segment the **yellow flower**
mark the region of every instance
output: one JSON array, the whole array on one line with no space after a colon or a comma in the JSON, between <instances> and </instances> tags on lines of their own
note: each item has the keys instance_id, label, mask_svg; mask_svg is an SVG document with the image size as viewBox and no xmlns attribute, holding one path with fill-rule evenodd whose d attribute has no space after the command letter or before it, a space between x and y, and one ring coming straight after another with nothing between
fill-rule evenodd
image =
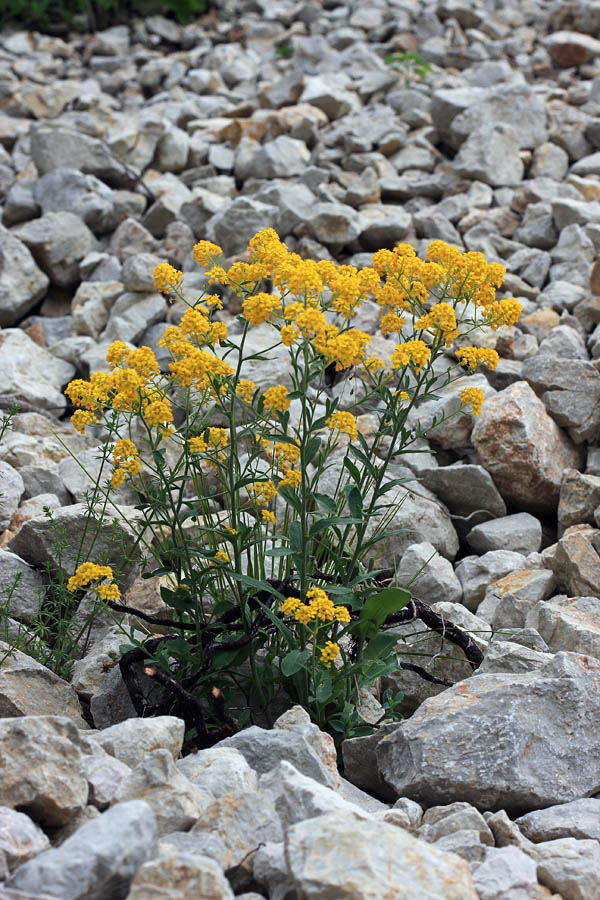
<instances>
[{"instance_id":1,"label":"yellow flower","mask_svg":"<svg viewBox=\"0 0 600 900\"><path fill-rule=\"evenodd\" d=\"M238 383L236 390L237 394L242 397L245 402L250 403L252 400L256 386L254 382L246 379L241 379Z\"/></svg>"},{"instance_id":2,"label":"yellow flower","mask_svg":"<svg viewBox=\"0 0 600 900\"><path fill-rule=\"evenodd\" d=\"M351 442L358 440L358 430L355 416L349 412L343 411L337 411L326 419L326 423L330 431L338 430L342 433L348 433Z\"/></svg>"},{"instance_id":3,"label":"yellow flower","mask_svg":"<svg viewBox=\"0 0 600 900\"><path fill-rule=\"evenodd\" d=\"M276 442L273 447L274 455L280 465L287 465L292 466L300 459L300 449L297 445L285 442Z\"/></svg>"},{"instance_id":4,"label":"yellow flower","mask_svg":"<svg viewBox=\"0 0 600 900\"><path fill-rule=\"evenodd\" d=\"M194 260L200 265L204 266L214 258L222 254L222 248L211 242L202 240L195 244L192 251Z\"/></svg>"},{"instance_id":5,"label":"yellow flower","mask_svg":"<svg viewBox=\"0 0 600 900\"><path fill-rule=\"evenodd\" d=\"M380 329L383 335L387 336L391 333L401 333L405 323L405 318L397 315L391 311L382 315L380 321Z\"/></svg>"},{"instance_id":6,"label":"yellow flower","mask_svg":"<svg viewBox=\"0 0 600 900\"><path fill-rule=\"evenodd\" d=\"M473 415L480 416L482 407L485 397L484 391L481 388L471 387L460 390L461 404L465 406L472 406Z\"/></svg>"},{"instance_id":7,"label":"yellow flower","mask_svg":"<svg viewBox=\"0 0 600 900\"><path fill-rule=\"evenodd\" d=\"M468 346L456 350L455 354L462 366L466 366L470 371L474 371L480 363L485 363L491 371L495 370L499 361L499 355L495 350L487 348L480 348L472 346Z\"/></svg>"},{"instance_id":8,"label":"yellow flower","mask_svg":"<svg viewBox=\"0 0 600 900\"><path fill-rule=\"evenodd\" d=\"M402 401L409 402L410 400L410 395L405 391L398 391L398 390L393 393L393 396L399 396Z\"/></svg>"},{"instance_id":9,"label":"yellow flower","mask_svg":"<svg viewBox=\"0 0 600 900\"><path fill-rule=\"evenodd\" d=\"M268 412L283 412L288 410L290 406L290 401L288 397L288 391L286 387L282 385L278 385L267 389L263 395L264 409Z\"/></svg>"},{"instance_id":10,"label":"yellow flower","mask_svg":"<svg viewBox=\"0 0 600 900\"><path fill-rule=\"evenodd\" d=\"M338 621L344 623L348 623L352 620L349 612L347 608L343 606L334 606L334 618Z\"/></svg>"},{"instance_id":11,"label":"yellow flower","mask_svg":"<svg viewBox=\"0 0 600 900\"><path fill-rule=\"evenodd\" d=\"M286 325L281 327L280 332L280 337L281 341L284 346L292 346L300 334L299 329L293 325Z\"/></svg>"},{"instance_id":12,"label":"yellow flower","mask_svg":"<svg viewBox=\"0 0 600 900\"><path fill-rule=\"evenodd\" d=\"M505 299L493 302L487 311L492 320L490 324L493 330L497 330L502 325L510 326L515 324L519 319L522 313L522 306L519 301L513 298L505 298Z\"/></svg>"},{"instance_id":13,"label":"yellow flower","mask_svg":"<svg viewBox=\"0 0 600 900\"><path fill-rule=\"evenodd\" d=\"M306 596L309 601L309 608L314 611L314 617L321 619L323 621L333 621L335 613L335 608L333 603L324 590L316 586L314 586L306 592Z\"/></svg>"},{"instance_id":14,"label":"yellow flower","mask_svg":"<svg viewBox=\"0 0 600 900\"><path fill-rule=\"evenodd\" d=\"M391 359L392 366L394 370L412 363L417 375L429 360L431 351L424 341L420 340L411 340L401 344L397 344L395 350L392 354Z\"/></svg>"},{"instance_id":15,"label":"yellow flower","mask_svg":"<svg viewBox=\"0 0 600 900\"><path fill-rule=\"evenodd\" d=\"M267 506L277 494L277 488L271 479L263 481L255 482L246 486L246 490L258 506Z\"/></svg>"},{"instance_id":16,"label":"yellow flower","mask_svg":"<svg viewBox=\"0 0 600 900\"><path fill-rule=\"evenodd\" d=\"M159 292L168 294L173 286L181 286L182 272L176 269L168 263L161 263L154 268L154 280L156 288Z\"/></svg>"},{"instance_id":17,"label":"yellow flower","mask_svg":"<svg viewBox=\"0 0 600 900\"><path fill-rule=\"evenodd\" d=\"M271 525L275 526L276 522L276 518L275 514L271 511L266 509L261 509L261 515L264 520L270 523Z\"/></svg>"},{"instance_id":18,"label":"yellow flower","mask_svg":"<svg viewBox=\"0 0 600 900\"><path fill-rule=\"evenodd\" d=\"M321 651L320 661L327 666L331 666L334 660L338 658L340 651L339 646L331 641L329 639Z\"/></svg>"},{"instance_id":19,"label":"yellow flower","mask_svg":"<svg viewBox=\"0 0 600 900\"><path fill-rule=\"evenodd\" d=\"M72 593L79 588L87 586L92 581L98 581L106 578L113 579L113 574L111 566L101 566L88 561L81 564L77 569L74 575L70 577L67 583L67 590Z\"/></svg>"},{"instance_id":20,"label":"yellow flower","mask_svg":"<svg viewBox=\"0 0 600 900\"><path fill-rule=\"evenodd\" d=\"M265 293L259 293L244 300L243 305L243 315L253 327L267 321L272 313L277 309L281 307L281 303L280 299L273 295Z\"/></svg>"},{"instance_id":21,"label":"yellow flower","mask_svg":"<svg viewBox=\"0 0 600 900\"><path fill-rule=\"evenodd\" d=\"M384 368L384 362L379 357L375 356L370 356L365 359L363 363L363 368L367 371L374 371L378 369Z\"/></svg>"},{"instance_id":22,"label":"yellow flower","mask_svg":"<svg viewBox=\"0 0 600 900\"><path fill-rule=\"evenodd\" d=\"M305 625L309 622L314 618L316 614L314 609L310 606L304 604L300 604L297 608L294 613L294 618L301 624Z\"/></svg>"},{"instance_id":23,"label":"yellow flower","mask_svg":"<svg viewBox=\"0 0 600 900\"><path fill-rule=\"evenodd\" d=\"M121 595L120 591L117 585L113 584L105 585L103 584L96 587L96 592L101 599L108 601L108 600L117 601L120 599Z\"/></svg>"},{"instance_id":24,"label":"yellow flower","mask_svg":"<svg viewBox=\"0 0 600 900\"><path fill-rule=\"evenodd\" d=\"M289 486L294 489L300 486L302 479L302 475L299 471L289 468L284 468L283 470L284 476L280 482L279 487Z\"/></svg>"},{"instance_id":25,"label":"yellow flower","mask_svg":"<svg viewBox=\"0 0 600 900\"><path fill-rule=\"evenodd\" d=\"M229 554L224 549L218 549L215 555L214 559L222 563L228 563L230 560Z\"/></svg>"},{"instance_id":26,"label":"yellow flower","mask_svg":"<svg viewBox=\"0 0 600 900\"><path fill-rule=\"evenodd\" d=\"M281 607L281 612L286 615L290 615L294 613L297 608L299 607L301 602L299 598L293 597L287 597L283 603Z\"/></svg>"}]
</instances>

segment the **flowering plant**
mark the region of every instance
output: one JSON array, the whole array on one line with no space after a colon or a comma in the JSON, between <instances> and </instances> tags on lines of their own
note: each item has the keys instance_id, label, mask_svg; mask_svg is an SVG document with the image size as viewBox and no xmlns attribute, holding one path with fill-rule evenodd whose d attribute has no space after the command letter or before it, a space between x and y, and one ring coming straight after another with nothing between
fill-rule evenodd
<instances>
[{"instance_id":1,"label":"flowering plant","mask_svg":"<svg viewBox=\"0 0 600 900\"><path fill-rule=\"evenodd\" d=\"M157 290L181 299L186 307L178 325L168 326L160 343L169 353L168 371L163 372L149 347L131 348L117 340L107 351L108 370L72 382L65 390L77 410L71 419L78 430L104 422L112 442L113 470L106 497L125 480L139 495L148 552L160 563L142 577L168 576L170 585L161 589L162 599L177 615L168 632L137 647L137 660L172 693L199 744L236 727L225 711L243 694L247 708L260 707L268 723L278 696L303 705L319 725L344 736L355 721L360 690L397 667L397 634L387 630L395 615L410 601L410 594L394 577L394 565L374 567L376 546L389 531L407 470L394 477L394 464L427 431L408 419L421 400L482 365L495 369L499 355L492 349L461 345L454 355L453 343L483 325L514 324L522 310L515 299L495 300L505 272L502 266L434 240L424 262L407 243L375 252L372 267L362 268L304 259L289 251L271 228L251 238L247 261L235 261L227 270L218 264L222 249L206 240L194 245L194 259L206 270L209 287L194 304L184 300L182 273L165 262L154 269ZM113 608L124 609L112 568L87 561L70 579L69 590L90 586ZM389 351L386 358L367 353L376 338L351 324L360 306L372 297L380 308L378 345ZM287 361L280 383L259 387L249 376L283 355ZM241 314L227 326L220 294L209 292L214 284L230 289L241 301ZM459 409L479 416L485 393L480 387L462 388ZM335 381L353 372L353 390ZM258 351L253 332L263 336Z\"/></svg>"}]
</instances>

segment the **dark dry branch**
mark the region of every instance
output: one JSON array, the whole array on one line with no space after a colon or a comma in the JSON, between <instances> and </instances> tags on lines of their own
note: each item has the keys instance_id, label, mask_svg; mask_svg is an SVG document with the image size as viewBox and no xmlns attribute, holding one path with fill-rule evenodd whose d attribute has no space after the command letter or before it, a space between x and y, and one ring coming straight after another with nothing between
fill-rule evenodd
<instances>
[{"instance_id":1,"label":"dark dry branch","mask_svg":"<svg viewBox=\"0 0 600 900\"><path fill-rule=\"evenodd\" d=\"M415 598L411 598L410 603L401 611L387 616L385 624L389 626L410 622L416 618L420 620L429 628L462 649L473 670L477 669L483 661L484 656L482 652L472 639L468 633L432 610L429 605Z\"/></svg>"},{"instance_id":2,"label":"dark dry branch","mask_svg":"<svg viewBox=\"0 0 600 900\"><path fill-rule=\"evenodd\" d=\"M435 676L427 672L426 670L419 666L414 664L404 662L400 662L399 667L406 670L412 671L419 675L422 678L430 683L437 684L447 687L452 687L454 683Z\"/></svg>"}]
</instances>

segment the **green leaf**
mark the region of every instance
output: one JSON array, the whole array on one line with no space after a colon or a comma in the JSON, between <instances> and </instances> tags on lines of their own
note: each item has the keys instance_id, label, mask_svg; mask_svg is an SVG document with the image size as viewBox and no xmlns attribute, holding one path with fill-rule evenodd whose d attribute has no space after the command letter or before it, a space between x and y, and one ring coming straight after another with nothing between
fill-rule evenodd
<instances>
[{"instance_id":1,"label":"green leaf","mask_svg":"<svg viewBox=\"0 0 600 900\"><path fill-rule=\"evenodd\" d=\"M347 470L350 474L356 485L359 486L361 481L360 473L356 465L346 456L343 461L343 465Z\"/></svg>"},{"instance_id":2,"label":"green leaf","mask_svg":"<svg viewBox=\"0 0 600 900\"><path fill-rule=\"evenodd\" d=\"M380 627L384 622L388 615L399 611L405 607L410 600L411 596L407 590L400 588L386 588L375 594L371 595L367 600L360 614L359 620L353 630L359 636L373 640L377 635Z\"/></svg>"},{"instance_id":3,"label":"green leaf","mask_svg":"<svg viewBox=\"0 0 600 900\"><path fill-rule=\"evenodd\" d=\"M355 486L350 486L348 491L345 491L351 515L361 523L363 519L363 510L362 497L359 489Z\"/></svg>"},{"instance_id":4,"label":"green leaf","mask_svg":"<svg viewBox=\"0 0 600 900\"><path fill-rule=\"evenodd\" d=\"M328 701L332 694L332 681L330 675L327 673L323 673L320 682L317 687L315 694L317 702L322 704Z\"/></svg>"},{"instance_id":5,"label":"green leaf","mask_svg":"<svg viewBox=\"0 0 600 900\"><path fill-rule=\"evenodd\" d=\"M293 555L294 551L292 549L284 547L280 547L276 548L272 548L264 552L265 557L284 557L288 556Z\"/></svg>"},{"instance_id":6,"label":"green leaf","mask_svg":"<svg viewBox=\"0 0 600 900\"><path fill-rule=\"evenodd\" d=\"M340 524L360 524L363 519L351 516L331 516L333 517L323 518L316 521L312 524L309 533L309 537L312 537L328 527Z\"/></svg>"},{"instance_id":7,"label":"green leaf","mask_svg":"<svg viewBox=\"0 0 600 900\"><path fill-rule=\"evenodd\" d=\"M317 505L318 505L327 511L327 512L335 515L337 512L337 506L336 502L332 498L327 495L316 493L311 495L311 499L315 501Z\"/></svg>"},{"instance_id":8,"label":"green leaf","mask_svg":"<svg viewBox=\"0 0 600 900\"><path fill-rule=\"evenodd\" d=\"M302 531L300 523L296 521L294 521L289 524L288 531L288 536L293 553L302 553Z\"/></svg>"},{"instance_id":9,"label":"green leaf","mask_svg":"<svg viewBox=\"0 0 600 900\"><path fill-rule=\"evenodd\" d=\"M364 650L363 657L366 660L384 659L387 658L399 641L397 633L382 632L376 635L373 639L369 641ZM397 665L394 661L393 668L397 668Z\"/></svg>"},{"instance_id":10,"label":"green leaf","mask_svg":"<svg viewBox=\"0 0 600 900\"><path fill-rule=\"evenodd\" d=\"M160 596L164 603L170 607L178 611L186 611L191 605L191 592L181 587L176 588L175 591L163 585L160 589Z\"/></svg>"},{"instance_id":11,"label":"green leaf","mask_svg":"<svg viewBox=\"0 0 600 900\"><path fill-rule=\"evenodd\" d=\"M290 677L305 667L311 656L311 649L302 650L294 649L287 654L281 659L280 670L285 677Z\"/></svg>"},{"instance_id":12,"label":"green leaf","mask_svg":"<svg viewBox=\"0 0 600 900\"><path fill-rule=\"evenodd\" d=\"M308 440L306 445L304 463L306 464L312 461L316 455L320 448L322 440L320 435L315 435Z\"/></svg>"}]
</instances>

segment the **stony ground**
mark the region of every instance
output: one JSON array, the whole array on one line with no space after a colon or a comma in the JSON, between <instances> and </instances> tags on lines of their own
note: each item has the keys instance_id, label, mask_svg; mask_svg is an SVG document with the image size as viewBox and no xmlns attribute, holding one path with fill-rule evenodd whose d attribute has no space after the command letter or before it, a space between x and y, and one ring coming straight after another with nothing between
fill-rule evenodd
<instances>
[{"instance_id":1,"label":"stony ground","mask_svg":"<svg viewBox=\"0 0 600 900\"><path fill-rule=\"evenodd\" d=\"M482 337L502 358L496 371L470 379L487 393L482 416L460 414L433 429L425 453L406 458L415 481L393 524L414 529L385 548L410 575L439 551L411 590L439 614L470 633L485 657L476 671L458 648L412 622L402 627L409 659L452 685L436 684L400 668L387 685L404 692L405 724L383 723L375 735L344 744L345 779L339 777L331 741L296 708L267 733L256 726L196 755L180 759L184 724L176 718L135 719L116 664L123 635L109 620L97 620L69 684L21 652L0 656L0 898L195 900L202 898L379 900L382 896L426 900L596 900L600 895L600 395L600 64L600 4L591 0L372 0L368 4L333 0L221 0L204 19L183 29L160 17L65 39L26 32L0 33L0 407L6 411L16 399L22 408L0 445L0 584L19 579L1 635L17 635L38 613L45 589L44 564L58 565L45 505L73 537L82 534L88 481L61 441L93 472L101 434L78 436L68 421L64 385L103 367L106 348L115 339L152 347L166 365L158 340L183 311L153 290L152 267L166 259L184 271L191 298L203 284L190 254L195 240L213 239L233 261L258 229L272 226L299 254L368 266L372 250L407 240L422 254L432 238L482 253L506 266L505 294L523 303L522 321ZM158 589L132 575L122 586L130 605L157 610ZM384 63L385 55L419 52L432 68L425 76ZM456 387L414 414L424 423L456 409ZM254 377L261 388L281 379L281 361L275 359ZM357 327L377 333L376 305L365 303ZM384 713L375 696L366 696L363 716L377 725ZM72 626L84 625L92 607L85 597ZM226 295L225 322L234 323L236 297ZM136 497L123 486L119 502L132 505ZM255 349L267 346L258 328Z\"/></svg>"}]
</instances>

